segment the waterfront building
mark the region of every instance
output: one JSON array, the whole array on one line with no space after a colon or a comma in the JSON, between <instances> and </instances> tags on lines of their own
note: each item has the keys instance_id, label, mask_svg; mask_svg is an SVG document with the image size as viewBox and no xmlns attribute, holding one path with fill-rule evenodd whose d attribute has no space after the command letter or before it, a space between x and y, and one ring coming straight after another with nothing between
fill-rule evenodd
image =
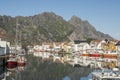
<instances>
[{"instance_id":1,"label":"waterfront building","mask_svg":"<svg viewBox=\"0 0 120 80\"><path fill-rule=\"evenodd\" d=\"M116 46L117 58L117 66L120 67L120 41L118 42L117 42Z\"/></svg>"},{"instance_id":2,"label":"waterfront building","mask_svg":"<svg viewBox=\"0 0 120 80\"><path fill-rule=\"evenodd\" d=\"M1 32L0 34L0 65L4 65L2 64L6 63L6 58L8 54L9 56L10 52L10 42L5 41L1 40L2 36Z\"/></svg>"},{"instance_id":3,"label":"waterfront building","mask_svg":"<svg viewBox=\"0 0 120 80\"><path fill-rule=\"evenodd\" d=\"M62 49L67 53L71 53L72 51L72 46L71 48L72 42L63 42L62 45Z\"/></svg>"},{"instance_id":4,"label":"waterfront building","mask_svg":"<svg viewBox=\"0 0 120 80\"><path fill-rule=\"evenodd\" d=\"M57 53L61 50L62 50L62 43L60 42L53 42L53 50L56 54Z\"/></svg>"},{"instance_id":5,"label":"waterfront building","mask_svg":"<svg viewBox=\"0 0 120 80\"><path fill-rule=\"evenodd\" d=\"M87 41L78 40L74 40L74 43L72 45L72 49L73 53L77 53L78 52L79 53L81 51L85 51L86 49L90 49L90 45L87 43Z\"/></svg>"}]
</instances>

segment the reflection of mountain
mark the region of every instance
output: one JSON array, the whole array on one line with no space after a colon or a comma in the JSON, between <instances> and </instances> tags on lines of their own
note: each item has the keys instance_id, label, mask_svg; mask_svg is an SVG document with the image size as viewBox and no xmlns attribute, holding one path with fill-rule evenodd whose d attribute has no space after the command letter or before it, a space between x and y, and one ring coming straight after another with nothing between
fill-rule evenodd
<instances>
[{"instance_id":1,"label":"reflection of mountain","mask_svg":"<svg viewBox=\"0 0 120 80\"><path fill-rule=\"evenodd\" d=\"M4 79L5 75L4 76L5 68L4 66L0 66L0 80Z\"/></svg>"},{"instance_id":2,"label":"reflection of mountain","mask_svg":"<svg viewBox=\"0 0 120 80\"><path fill-rule=\"evenodd\" d=\"M17 66L13 68L9 68L5 66L0 66L0 80L21 80L21 77L23 77L19 75L23 74L20 72L23 71L25 68L25 66L23 66L19 67L19 65L17 68Z\"/></svg>"},{"instance_id":3,"label":"reflection of mountain","mask_svg":"<svg viewBox=\"0 0 120 80\"><path fill-rule=\"evenodd\" d=\"M6 80L17 80L17 79L16 75L18 74L17 70L18 72L17 67L13 67L15 68L7 68L6 75Z\"/></svg>"},{"instance_id":4,"label":"reflection of mountain","mask_svg":"<svg viewBox=\"0 0 120 80\"><path fill-rule=\"evenodd\" d=\"M18 66L17 67L11 68L7 68L7 70L5 74L6 75L6 79L4 80L22 80L21 77L22 77L21 74L22 74L21 71L23 71L25 68L25 66L20 66L22 67Z\"/></svg>"},{"instance_id":5,"label":"reflection of mountain","mask_svg":"<svg viewBox=\"0 0 120 80\"><path fill-rule=\"evenodd\" d=\"M18 68L18 67L14 67L14 68L8 68L6 69L6 67L0 67L0 80L18 80L17 78L19 77L16 76L20 75L20 71L24 70L24 67L22 67L22 69ZM20 79L19 80L20 80Z\"/></svg>"},{"instance_id":6,"label":"reflection of mountain","mask_svg":"<svg viewBox=\"0 0 120 80\"><path fill-rule=\"evenodd\" d=\"M16 74L16 68L13 68L9 69L5 67L7 66L0 66L0 80L13 80L13 79ZM14 74L13 75L13 73L14 73Z\"/></svg>"}]
</instances>

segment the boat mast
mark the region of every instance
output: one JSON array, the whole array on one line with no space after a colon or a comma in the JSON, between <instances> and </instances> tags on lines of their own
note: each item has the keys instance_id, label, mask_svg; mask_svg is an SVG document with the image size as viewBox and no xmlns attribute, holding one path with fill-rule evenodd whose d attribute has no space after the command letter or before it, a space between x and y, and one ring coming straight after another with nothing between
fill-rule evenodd
<instances>
[{"instance_id":1,"label":"boat mast","mask_svg":"<svg viewBox=\"0 0 120 80\"><path fill-rule=\"evenodd\" d=\"M16 21L16 29L15 33L16 31L15 36L15 54L17 54L17 50L18 38L18 18Z\"/></svg>"}]
</instances>

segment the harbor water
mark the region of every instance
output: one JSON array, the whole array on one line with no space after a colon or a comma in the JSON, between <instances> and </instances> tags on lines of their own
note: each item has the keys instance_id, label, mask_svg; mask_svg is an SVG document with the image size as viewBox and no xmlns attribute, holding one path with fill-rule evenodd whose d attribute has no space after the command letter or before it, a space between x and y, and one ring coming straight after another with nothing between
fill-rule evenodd
<instances>
[{"instance_id":1,"label":"harbor water","mask_svg":"<svg viewBox=\"0 0 120 80\"><path fill-rule=\"evenodd\" d=\"M2 65L0 68L0 80L90 80L88 79L92 76L89 73L93 72L91 71L93 70L87 67L74 67L68 64L59 63L55 63L50 60L46 59L43 60L43 59L37 57L33 57L33 55L28 55L26 56L27 58L27 62L25 66L17 66L13 68L10 69L5 66L3 67Z\"/></svg>"}]
</instances>

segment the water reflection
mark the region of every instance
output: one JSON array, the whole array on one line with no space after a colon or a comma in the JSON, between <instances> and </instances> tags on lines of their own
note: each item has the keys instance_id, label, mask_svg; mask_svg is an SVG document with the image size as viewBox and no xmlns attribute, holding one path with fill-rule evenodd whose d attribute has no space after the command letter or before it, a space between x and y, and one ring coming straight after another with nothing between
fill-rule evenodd
<instances>
[{"instance_id":1,"label":"water reflection","mask_svg":"<svg viewBox=\"0 0 120 80\"><path fill-rule=\"evenodd\" d=\"M91 72L88 76L82 77L81 76L80 80L92 80L92 77ZM62 80L72 80L69 76L65 76Z\"/></svg>"},{"instance_id":2,"label":"water reflection","mask_svg":"<svg viewBox=\"0 0 120 80\"><path fill-rule=\"evenodd\" d=\"M4 73L5 71L5 67L4 66L0 66L0 80L4 79L4 75L5 77Z\"/></svg>"},{"instance_id":3,"label":"water reflection","mask_svg":"<svg viewBox=\"0 0 120 80\"><path fill-rule=\"evenodd\" d=\"M92 76L90 72L88 76L81 77L79 80L92 80ZM61 80L73 80L69 77L71 76L66 76ZM77 78L77 80L78 80L78 79Z\"/></svg>"},{"instance_id":4,"label":"water reflection","mask_svg":"<svg viewBox=\"0 0 120 80\"><path fill-rule=\"evenodd\" d=\"M1 72L0 75L1 76L0 80L87 80L87 78L82 78L80 77L87 76L91 71L91 69L86 67L74 67L68 64L56 63L55 63L51 60L43 60L40 58L34 57L29 55L28 57L27 55L27 60L28 60L27 64L24 66L17 66L13 68L14 67L10 68L12 67L0 67ZM64 76L67 75L66 77Z\"/></svg>"},{"instance_id":5,"label":"water reflection","mask_svg":"<svg viewBox=\"0 0 120 80\"><path fill-rule=\"evenodd\" d=\"M64 80L71 80L69 76L67 76L62 79Z\"/></svg>"},{"instance_id":6,"label":"water reflection","mask_svg":"<svg viewBox=\"0 0 120 80\"><path fill-rule=\"evenodd\" d=\"M25 79L21 77L25 77L22 75L26 73L25 72L24 69L25 71L25 66L19 67L18 65L17 67L11 68L4 67L0 67L1 72L0 70L1 74L0 72L0 80L25 80ZM73 80L68 76L67 76L62 79L63 80ZM89 80L89 76L85 77L83 77L79 80ZM27 74L30 75L30 74L31 73ZM26 77L27 79L29 78L27 77ZM34 78L33 80L35 80ZM32 71L32 70L31 69L31 71Z\"/></svg>"},{"instance_id":7,"label":"water reflection","mask_svg":"<svg viewBox=\"0 0 120 80\"><path fill-rule=\"evenodd\" d=\"M80 78L80 80L92 80L92 76L90 72L89 75L84 77Z\"/></svg>"},{"instance_id":8,"label":"water reflection","mask_svg":"<svg viewBox=\"0 0 120 80\"><path fill-rule=\"evenodd\" d=\"M0 69L0 80L18 80L19 77L19 80L21 80L20 78L21 70L22 72L25 68L25 66L17 66L13 68L9 68L5 66L1 66Z\"/></svg>"}]
</instances>

